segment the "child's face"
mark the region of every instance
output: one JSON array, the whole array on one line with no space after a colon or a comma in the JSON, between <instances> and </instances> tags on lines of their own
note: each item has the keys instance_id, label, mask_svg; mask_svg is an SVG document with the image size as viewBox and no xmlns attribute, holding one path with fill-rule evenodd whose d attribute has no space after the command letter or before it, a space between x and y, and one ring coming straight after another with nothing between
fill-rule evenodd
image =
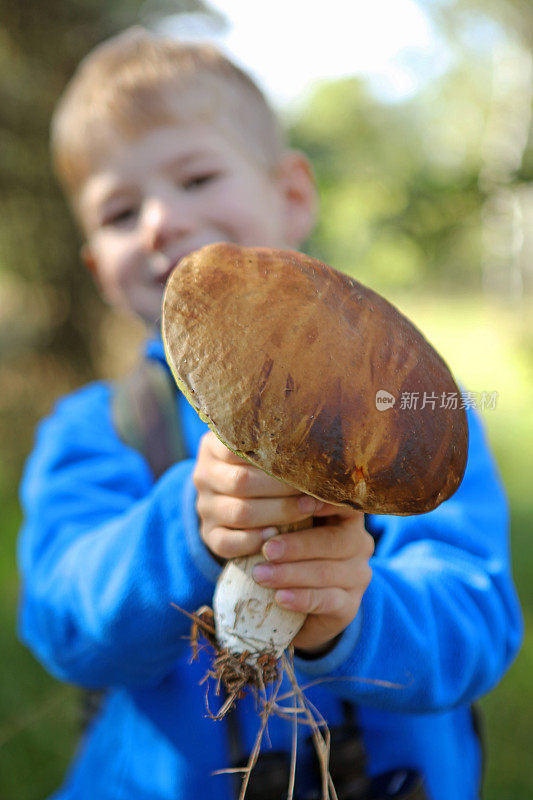
<instances>
[{"instance_id":1,"label":"child's face","mask_svg":"<svg viewBox=\"0 0 533 800\"><path fill-rule=\"evenodd\" d=\"M126 307L152 325L159 319L165 283L172 269L184 255L207 244L226 241L246 246L296 247L309 231L314 217L314 193L311 176L304 158L293 152L275 176L269 174L227 137L211 126L198 123L154 129L133 141L117 141L107 158L85 183L79 195L79 212L88 237L83 252L85 261L94 272L104 296L114 305Z\"/></svg>"}]
</instances>

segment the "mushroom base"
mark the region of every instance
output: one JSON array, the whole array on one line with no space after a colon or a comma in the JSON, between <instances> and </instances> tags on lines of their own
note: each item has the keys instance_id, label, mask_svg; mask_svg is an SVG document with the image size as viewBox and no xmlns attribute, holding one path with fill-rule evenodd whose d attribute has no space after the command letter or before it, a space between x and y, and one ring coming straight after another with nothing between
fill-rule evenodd
<instances>
[{"instance_id":1,"label":"mushroom base","mask_svg":"<svg viewBox=\"0 0 533 800\"><path fill-rule=\"evenodd\" d=\"M252 664L247 661L248 653L236 654L231 652L227 649L220 649L216 654L211 668L206 677L212 677L216 682L218 691L220 686L224 685L228 698L214 718L221 719L233 706L235 701L243 697L246 688L264 691L266 687L278 680L280 674L279 661L274 651L265 651L259 655L256 661Z\"/></svg>"},{"instance_id":2,"label":"mushroom base","mask_svg":"<svg viewBox=\"0 0 533 800\"><path fill-rule=\"evenodd\" d=\"M215 634L213 610L207 606L203 606L193 614L187 614L193 619L190 637L194 660L198 657L199 643L199 635L203 636L214 652L212 663L202 681L214 680L216 684L215 694L220 694L221 685L225 688L227 699L217 713L213 714L208 707L208 714L215 719L221 719L230 711L236 700L241 699L247 687L253 690L264 691L266 687L278 680L280 675L279 660L274 649L266 649L260 652L248 652L235 653L226 648L220 647Z\"/></svg>"}]
</instances>

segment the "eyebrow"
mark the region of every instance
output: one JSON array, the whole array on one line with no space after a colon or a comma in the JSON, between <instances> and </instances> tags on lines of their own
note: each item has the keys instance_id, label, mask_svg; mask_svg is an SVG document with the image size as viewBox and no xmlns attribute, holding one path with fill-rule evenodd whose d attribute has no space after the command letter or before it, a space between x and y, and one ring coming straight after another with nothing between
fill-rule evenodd
<instances>
[{"instance_id":1,"label":"eyebrow","mask_svg":"<svg viewBox=\"0 0 533 800\"><path fill-rule=\"evenodd\" d=\"M186 166L191 162L205 158L209 158L216 157L216 154L208 151L199 150L197 151L193 151L173 159L166 163L161 165L161 169L165 171L173 168Z\"/></svg>"}]
</instances>

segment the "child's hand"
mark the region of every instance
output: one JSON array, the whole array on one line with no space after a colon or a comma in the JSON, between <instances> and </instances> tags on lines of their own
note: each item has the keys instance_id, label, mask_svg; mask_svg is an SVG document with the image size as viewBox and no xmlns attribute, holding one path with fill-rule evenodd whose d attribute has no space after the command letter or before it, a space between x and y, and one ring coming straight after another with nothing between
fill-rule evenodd
<instances>
[{"instance_id":1,"label":"child's hand","mask_svg":"<svg viewBox=\"0 0 533 800\"><path fill-rule=\"evenodd\" d=\"M294 641L295 646L302 650L321 651L355 618L372 573L368 562L373 552L374 542L364 527L364 515L360 512L323 503L299 492L244 461L229 451L211 431L202 438L193 479L198 493L197 505L203 541L216 556L227 559L259 552L262 548L267 563L263 564L272 570L268 578L253 574L258 583L278 590L276 600L280 605L309 615ZM278 534L275 527L305 519L310 516L322 517L323 525L285 534ZM278 543L284 551L276 555L272 548Z\"/></svg>"},{"instance_id":2,"label":"child's hand","mask_svg":"<svg viewBox=\"0 0 533 800\"><path fill-rule=\"evenodd\" d=\"M370 582L372 574L369 561L374 549L374 540L364 527L364 516L362 512L325 504L315 516L323 517L324 525L275 536L263 545L263 554L269 563L264 566L272 573L266 578L263 565L258 565L254 572L254 579L264 586L276 589L276 602L284 607L303 612L309 615L293 643L299 649L317 653L326 649L356 616L364 593Z\"/></svg>"},{"instance_id":3,"label":"child's hand","mask_svg":"<svg viewBox=\"0 0 533 800\"><path fill-rule=\"evenodd\" d=\"M193 478L197 491L197 509L200 519L201 539L218 558L227 559L258 553L266 538L274 533L271 526L284 525L305 519L324 506L321 502L300 492L241 459L226 448L213 433L209 432L202 439Z\"/></svg>"}]
</instances>

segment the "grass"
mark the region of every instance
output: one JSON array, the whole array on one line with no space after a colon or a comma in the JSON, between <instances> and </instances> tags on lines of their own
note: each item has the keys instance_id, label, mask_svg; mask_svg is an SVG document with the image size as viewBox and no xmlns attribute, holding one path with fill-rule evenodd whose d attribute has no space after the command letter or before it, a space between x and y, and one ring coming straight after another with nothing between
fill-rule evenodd
<instances>
[{"instance_id":1,"label":"grass","mask_svg":"<svg viewBox=\"0 0 533 800\"><path fill-rule=\"evenodd\" d=\"M457 378L471 391L499 391L498 402L495 411L487 410L483 416L508 494L511 507L511 542L514 576L525 619L525 638L519 656L497 688L482 701L487 731L488 765L484 800L529 800L533 795L533 773L531 769L531 740L533 733L530 711L533 705L533 554L531 531L533 516L533 493L531 489L531 445L533 438L533 301L524 301L511 305L477 296L467 297L461 296L438 301L434 298L396 298L397 305L415 322L451 365Z\"/></svg>"},{"instance_id":2,"label":"grass","mask_svg":"<svg viewBox=\"0 0 533 800\"><path fill-rule=\"evenodd\" d=\"M0 497L2 505L3 533L3 549L0 554L0 648L3 658L3 672L0 690L0 797L12 800L41 800L58 786L72 754L77 734L77 714L76 690L60 684L50 677L16 638L15 629L18 583L15 562L15 540L20 521L20 513L15 497Z\"/></svg>"},{"instance_id":3,"label":"grass","mask_svg":"<svg viewBox=\"0 0 533 800\"><path fill-rule=\"evenodd\" d=\"M512 513L511 540L515 578L526 620L526 635L520 655L498 687L482 701L487 723L488 768L484 800L529 800L533 795L533 773L531 769L531 736L533 732L529 711L533 706L533 635L533 549L530 545L531 522L533 518L533 492L531 488L530 444L533 440L533 334L531 304L508 305L477 296L446 297L395 297L396 305L414 320L452 366L458 379L471 391L499 391L497 408L483 414L510 498ZM15 637L15 624L18 584L15 560L15 543L21 515L14 493L0 487L3 529L0 556L0 648L3 655L3 673L0 688L0 797L12 800L42 800L58 786L70 760L78 738L78 693L73 687L64 686L51 679Z\"/></svg>"}]
</instances>

